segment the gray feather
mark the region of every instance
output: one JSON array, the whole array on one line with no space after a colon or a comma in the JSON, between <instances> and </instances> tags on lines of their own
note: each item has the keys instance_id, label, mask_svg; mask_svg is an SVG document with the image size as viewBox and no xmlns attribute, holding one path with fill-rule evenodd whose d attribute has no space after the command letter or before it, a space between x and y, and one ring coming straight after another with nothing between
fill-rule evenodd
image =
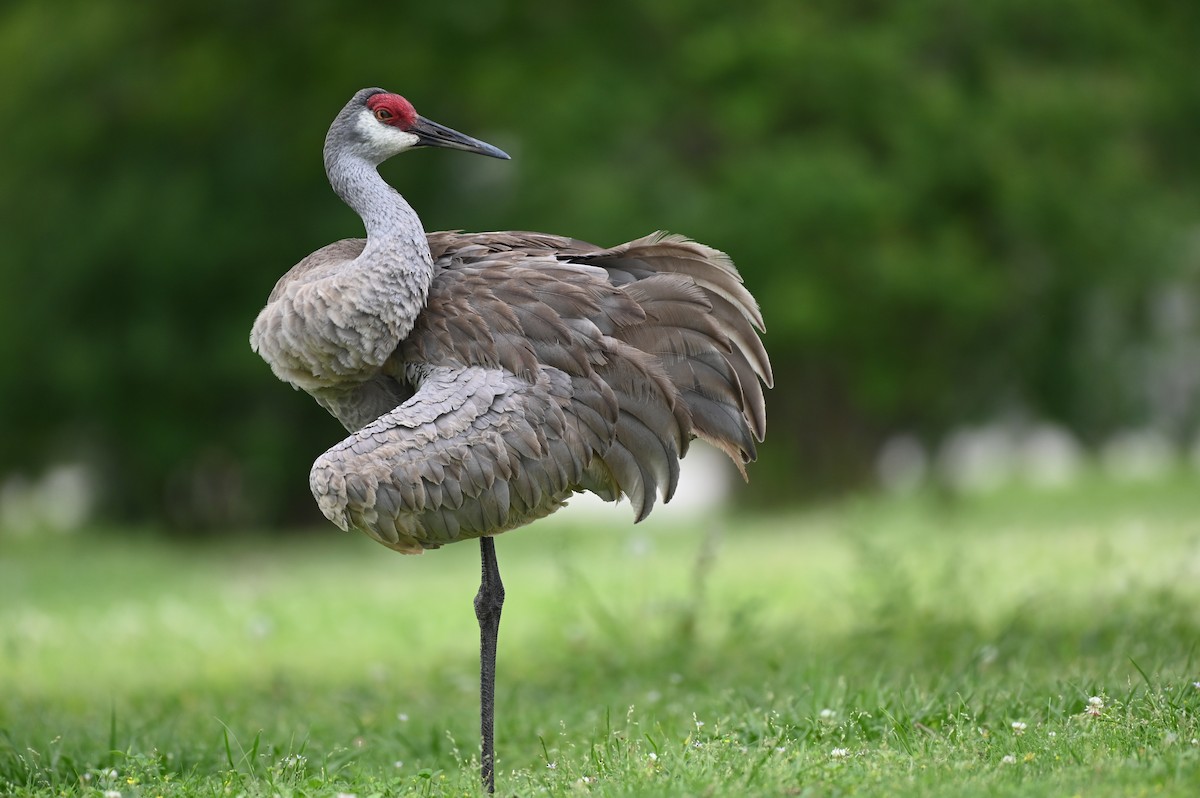
<instances>
[{"instance_id":1,"label":"gray feather","mask_svg":"<svg viewBox=\"0 0 1200 798\"><path fill-rule=\"evenodd\" d=\"M383 279L377 272L397 262L361 240L338 241L306 258L279 281L256 325L251 342L281 377L309 391L352 432L317 460L309 480L319 507L339 527L357 526L397 551L412 552L511 529L555 511L576 490L589 489L609 501L627 496L639 521L652 510L658 492L669 501L678 482L678 463L692 437L701 437L726 452L739 468L753 459L766 422L763 386L771 384L770 364L758 333L764 326L757 306L726 255L679 237L656 234L607 250L575 240L535 233L428 234L429 274ZM408 258L422 259L421 247L403 246ZM394 304L387 314L376 308L381 298ZM409 224L400 208L397 225Z\"/></svg>"}]
</instances>

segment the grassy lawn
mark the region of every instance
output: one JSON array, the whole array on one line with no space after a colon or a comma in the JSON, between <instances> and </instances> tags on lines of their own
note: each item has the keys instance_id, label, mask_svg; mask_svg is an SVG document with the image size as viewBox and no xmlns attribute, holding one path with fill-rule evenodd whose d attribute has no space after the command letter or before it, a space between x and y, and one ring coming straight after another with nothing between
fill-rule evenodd
<instances>
[{"instance_id":1,"label":"grassy lawn","mask_svg":"<svg viewBox=\"0 0 1200 798\"><path fill-rule=\"evenodd\" d=\"M863 499L785 516L710 519L691 527L675 522L611 528L554 518L499 539L497 547L508 594L501 631L497 712L498 794L574 795L1194 796L1200 786L1200 480L1183 478L1147 486L1098 483L1058 493L1008 493L963 501ZM477 546L463 545L409 559L332 529L284 541L248 534L228 542L174 547L147 536L99 530L65 539L0 538L0 796L334 796L477 795L477 631L471 603L478 581Z\"/></svg>"}]
</instances>

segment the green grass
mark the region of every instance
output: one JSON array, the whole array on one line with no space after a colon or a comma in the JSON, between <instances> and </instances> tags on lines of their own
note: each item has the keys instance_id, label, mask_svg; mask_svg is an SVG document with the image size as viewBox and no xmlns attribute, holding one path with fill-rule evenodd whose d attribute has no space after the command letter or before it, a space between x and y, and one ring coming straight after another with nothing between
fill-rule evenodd
<instances>
[{"instance_id":1,"label":"green grass","mask_svg":"<svg viewBox=\"0 0 1200 798\"><path fill-rule=\"evenodd\" d=\"M864 499L783 517L709 520L694 529L668 525L599 529L550 520L500 538L497 549L508 592L500 643L497 738L499 794L573 795L1190 796L1200 793L1200 573L1200 486L1183 479L1136 487L1096 483L1061 494L1010 493L960 502ZM71 538L0 540L0 796L330 796L477 795L477 633L471 603L478 580L477 546L455 546L417 558L401 558L362 538L334 531L284 541L248 535L229 543L182 546L100 530Z\"/></svg>"}]
</instances>

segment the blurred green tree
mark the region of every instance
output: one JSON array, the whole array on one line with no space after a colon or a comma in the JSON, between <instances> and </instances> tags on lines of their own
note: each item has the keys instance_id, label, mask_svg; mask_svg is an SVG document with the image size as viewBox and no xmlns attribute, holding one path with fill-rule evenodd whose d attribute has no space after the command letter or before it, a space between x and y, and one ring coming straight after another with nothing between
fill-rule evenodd
<instances>
[{"instance_id":1,"label":"blurred green tree","mask_svg":"<svg viewBox=\"0 0 1200 798\"><path fill-rule=\"evenodd\" d=\"M0 218L5 252L0 267L0 392L5 398L0 473L69 457L100 463L113 513L203 525L316 517L304 489L308 463L339 436L339 427L310 402L283 389L246 346L247 329L275 279L307 252L361 228L325 185L319 154L326 123L355 88L379 84L406 94L429 116L498 144L516 156L510 165L429 152L384 167L433 229L543 229L610 244L665 227L731 252L764 307L779 385L770 398L771 429L753 490L793 498L799 484L824 489L860 477L879 436L899 427L934 433L956 422L1015 407L1053 418L1094 437L1146 413L1120 353L1149 334L1148 297L1166 285L1195 280L1194 234L1200 203L1200 84L1195 79L1200 7L1189 3L992 0L765 2L739 6L711 1L585 4L234 2L136 4L112 0L14 1L0 9Z\"/></svg>"}]
</instances>

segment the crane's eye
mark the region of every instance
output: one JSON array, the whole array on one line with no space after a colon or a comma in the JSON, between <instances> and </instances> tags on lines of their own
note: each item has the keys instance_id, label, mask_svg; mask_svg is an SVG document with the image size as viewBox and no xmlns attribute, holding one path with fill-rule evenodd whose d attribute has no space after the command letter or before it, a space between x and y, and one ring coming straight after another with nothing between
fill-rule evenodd
<instances>
[{"instance_id":1,"label":"crane's eye","mask_svg":"<svg viewBox=\"0 0 1200 798\"><path fill-rule=\"evenodd\" d=\"M385 108L379 108L374 111L375 118L381 122L387 122L393 118L392 112Z\"/></svg>"}]
</instances>

